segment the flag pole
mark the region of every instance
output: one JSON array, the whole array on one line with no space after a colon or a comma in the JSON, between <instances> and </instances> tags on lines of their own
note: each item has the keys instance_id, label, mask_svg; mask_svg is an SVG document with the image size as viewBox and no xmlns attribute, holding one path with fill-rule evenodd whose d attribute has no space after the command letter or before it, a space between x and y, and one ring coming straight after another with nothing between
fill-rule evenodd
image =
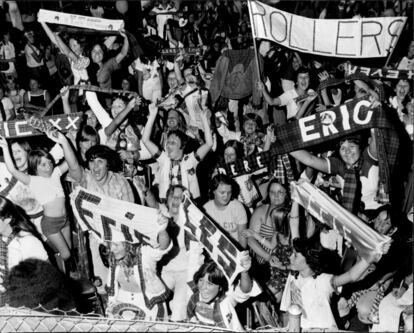
<instances>
[{"instance_id":1,"label":"flag pole","mask_svg":"<svg viewBox=\"0 0 414 333\"><path fill-rule=\"evenodd\" d=\"M258 73L258 77L260 78L260 67L258 59L258 52L256 42L254 25L251 8L251 0L247 0L249 15L250 22L252 33L253 41L253 45L254 49L255 57L256 68Z\"/></svg>"},{"instance_id":2,"label":"flag pole","mask_svg":"<svg viewBox=\"0 0 414 333\"><path fill-rule=\"evenodd\" d=\"M407 20L405 20L403 25L402 25L400 30L396 41L394 45L395 46L390 45L389 52L386 62L384 66L385 67L387 67L393 53L393 52L397 45L401 35L403 31L403 29Z\"/></svg>"}]
</instances>

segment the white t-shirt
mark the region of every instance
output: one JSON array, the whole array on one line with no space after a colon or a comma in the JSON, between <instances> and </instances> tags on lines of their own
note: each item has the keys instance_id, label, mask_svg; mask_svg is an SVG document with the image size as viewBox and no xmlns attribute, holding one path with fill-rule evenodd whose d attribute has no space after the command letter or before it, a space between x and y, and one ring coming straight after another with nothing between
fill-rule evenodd
<instances>
[{"instance_id":1,"label":"white t-shirt","mask_svg":"<svg viewBox=\"0 0 414 333\"><path fill-rule=\"evenodd\" d=\"M294 99L299 96L298 95L295 89L292 89L285 92L281 95L279 97L281 104L282 105L287 107L287 117L288 121L291 118L295 117L298 111L298 107Z\"/></svg>"},{"instance_id":2,"label":"white t-shirt","mask_svg":"<svg viewBox=\"0 0 414 333\"><path fill-rule=\"evenodd\" d=\"M55 167L52 174L49 178L38 176L30 176L30 180L29 187L41 205L48 203L60 197L64 198L64 194L60 178L61 178L62 174L59 167Z\"/></svg>"},{"instance_id":3,"label":"white t-shirt","mask_svg":"<svg viewBox=\"0 0 414 333\"><path fill-rule=\"evenodd\" d=\"M290 305L293 304L293 299L298 299L300 300L298 305L302 308L301 325L302 330L313 328L338 328L331 310L330 303L331 296L334 291L331 282L333 275L324 273L319 275L315 278L311 276L304 278L299 274L296 280L292 274L289 274L282 297L280 308L283 311L287 311Z\"/></svg>"},{"instance_id":4,"label":"white t-shirt","mask_svg":"<svg viewBox=\"0 0 414 333\"><path fill-rule=\"evenodd\" d=\"M24 50L25 53L27 65L30 68L35 68L44 65L44 63L42 59L40 62L37 62L35 58L32 55L33 51L34 53L33 49L36 50L37 53L39 53L39 49L37 48L33 45L31 45L31 48L27 43Z\"/></svg>"},{"instance_id":5,"label":"white t-shirt","mask_svg":"<svg viewBox=\"0 0 414 333\"><path fill-rule=\"evenodd\" d=\"M15 49L13 43L9 42L5 43L3 41L0 47L0 56L3 56L5 60L6 59L12 59L16 57L15 54ZM9 62L9 67L7 70L3 71L2 72L6 74L10 74L15 72L15 66L13 62Z\"/></svg>"},{"instance_id":6,"label":"white t-shirt","mask_svg":"<svg viewBox=\"0 0 414 333\"><path fill-rule=\"evenodd\" d=\"M194 199L198 198L200 195L199 185L196 173L196 168L199 162L195 156L194 151L189 154L184 156L180 164L181 176L182 185L189 190L191 194ZM159 164L159 168L157 172L159 181L159 197L165 200L167 191L170 185L170 174L171 160L165 151L162 151L160 156L156 159Z\"/></svg>"},{"instance_id":7,"label":"white t-shirt","mask_svg":"<svg viewBox=\"0 0 414 333\"><path fill-rule=\"evenodd\" d=\"M160 38L164 39L164 27L168 19L174 18L173 17L173 15L168 15L168 13L174 13L177 11L176 8L172 7L171 5L167 5L166 9L165 7L164 9L161 5L152 9L152 12L156 13L156 19L158 35Z\"/></svg>"},{"instance_id":8,"label":"white t-shirt","mask_svg":"<svg viewBox=\"0 0 414 333\"><path fill-rule=\"evenodd\" d=\"M3 97L1 100L4 110L5 111L6 119L0 119L1 120L5 121L9 120L12 115L14 112L14 106L10 98L6 97ZM0 118L2 118L1 114L0 113Z\"/></svg>"},{"instance_id":9,"label":"white t-shirt","mask_svg":"<svg viewBox=\"0 0 414 333\"><path fill-rule=\"evenodd\" d=\"M20 262L30 258L34 258L46 261L48 260L48 255L41 242L37 238L30 234L25 232L20 232L10 243L8 246L8 266L9 270L13 267L20 263Z\"/></svg>"},{"instance_id":10,"label":"white t-shirt","mask_svg":"<svg viewBox=\"0 0 414 333\"><path fill-rule=\"evenodd\" d=\"M195 89L187 85L182 92L182 96L186 98L185 99L186 107L190 117L190 126L197 126L200 130L204 130L202 121L200 115L201 111L200 104L204 109L206 106L208 91L206 90L201 90L197 89L192 93L187 96L186 95ZM207 119L210 119L211 113L207 114ZM201 104L198 103L201 98Z\"/></svg>"},{"instance_id":11,"label":"white t-shirt","mask_svg":"<svg viewBox=\"0 0 414 333\"><path fill-rule=\"evenodd\" d=\"M225 230L227 231L229 236L237 242L238 242L238 225L247 225L247 217L245 209L241 203L238 200L234 199L229 202L229 204L222 209L217 208L213 200L208 201L203 207L205 211L208 215L210 217Z\"/></svg>"}]
</instances>

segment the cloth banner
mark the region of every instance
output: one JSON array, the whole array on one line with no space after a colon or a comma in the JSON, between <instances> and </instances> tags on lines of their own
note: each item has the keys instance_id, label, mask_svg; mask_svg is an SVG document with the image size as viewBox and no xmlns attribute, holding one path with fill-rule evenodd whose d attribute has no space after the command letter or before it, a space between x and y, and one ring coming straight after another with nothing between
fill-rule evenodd
<instances>
[{"instance_id":1,"label":"cloth banner","mask_svg":"<svg viewBox=\"0 0 414 333\"><path fill-rule=\"evenodd\" d=\"M38 21L41 22L57 24L90 29L105 31L117 31L124 28L124 20L112 20L80 15L53 11L49 10L40 9L38 13Z\"/></svg>"},{"instance_id":2,"label":"cloth banner","mask_svg":"<svg viewBox=\"0 0 414 333\"><path fill-rule=\"evenodd\" d=\"M139 243L146 242L153 246L157 244L158 233L167 227L167 219L162 217L160 213L155 209L116 199L94 192L78 186L70 195L71 204L76 218L83 231L91 231L101 242L106 241L125 241L133 243Z\"/></svg>"},{"instance_id":3,"label":"cloth banner","mask_svg":"<svg viewBox=\"0 0 414 333\"><path fill-rule=\"evenodd\" d=\"M30 136L41 135L49 128L53 127L64 133L70 130L78 130L84 114L80 111L79 113L63 114L39 118L34 116L24 120L17 120L4 122L0 122L0 135L6 138L18 138Z\"/></svg>"},{"instance_id":4,"label":"cloth banner","mask_svg":"<svg viewBox=\"0 0 414 333\"><path fill-rule=\"evenodd\" d=\"M410 70L403 70L383 68L373 68L351 65L353 64L345 64L344 68L346 76L356 74L364 74L369 77L374 78L393 79L397 79L412 80L414 76L414 71Z\"/></svg>"},{"instance_id":5,"label":"cloth banner","mask_svg":"<svg viewBox=\"0 0 414 333\"><path fill-rule=\"evenodd\" d=\"M209 254L211 258L222 270L229 282L230 285L243 269L239 263L239 259L242 253L228 236L226 236L216 224L202 213L196 205L190 199L187 194L184 194L183 202L180 209L183 209L183 213L186 218L184 226L185 231L189 233L190 237L194 238L200 242Z\"/></svg>"},{"instance_id":6,"label":"cloth banner","mask_svg":"<svg viewBox=\"0 0 414 333\"><path fill-rule=\"evenodd\" d=\"M268 166L275 156L293 151L310 147L349 135L360 130L371 128L392 128L382 107L371 108L371 103L367 97L363 97L358 99L353 99L342 105L336 106L331 109L301 118L297 121L291 122L275 128L276 140L269 151L263 152L255 155L251 155L228 164L221 164L221 167L225 169L227 174L232 177L238 176L256 171Z\"/></svg>"},{"instance_id":7,"label":"cloth banner","mask_svg":"<svg viewBox=\"0 0 414 333\"><path fill-rule=\"evenodd\" d=\"M292 182L293 189L292 194L292 199L301 205L313 216L321 222L327 225L331 228L338 231L346 240L350 241L362 258L367 259L371 253L376 253L385 254L384 246L392 241L390 237L381 235L357 217L337 203L325 193L309 182L305 181L299 184Z\"/></svg>"},{"instance_id":8,"label":"cloth banner","mask_svg":"<svg viewBox=\"0 0 414 333\"><path fill-rule=\"evenodd\" d=\"M210 93L213 106L216 103L220 96L230 99L238 100L246 97L252 95L252 101L253 105L258 105L261 101L261 95L257 88L256 83L259 79L260 74L255 63L255 53L253 49L243 49L239 50L227 50L223 51L221 56L218 58L210 86ZM261 56L257 58L261 68L263 68L263 60Z\"/></svg>"},{"instance_id":9,"label":"cloth banner","mask_svg":"<svg viewBox=\"0 0 414 333\"><path fill-rule=\"evenodd\" d=\"M277 9L258 1L250 1L253 32L254 37L270 40L289 48L302 52L333 57L362 58L387 57L390 50L394 48L400 34L407 19L406 17L391 17L348 19L312 19L288 13Z\"/></svg>"}]
</instances>

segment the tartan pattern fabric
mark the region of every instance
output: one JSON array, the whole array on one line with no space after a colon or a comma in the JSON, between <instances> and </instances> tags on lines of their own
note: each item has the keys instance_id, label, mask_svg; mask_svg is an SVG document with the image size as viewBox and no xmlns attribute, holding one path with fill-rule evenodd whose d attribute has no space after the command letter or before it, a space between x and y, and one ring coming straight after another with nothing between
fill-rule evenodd
<instances>
[{"instance_id":1,"label":"tartan pattern fabric","mask_svg":"<svg viewBox=\"0 0 414 333\"><path fill-rule=\"evenodd\" d=\"M328 111L335 113L335 118L332 125L338 129L338 133L330 133L328 137L321 134L319 138L303 141L299 121L302 124L309 120L313 128L311 133L323 133L324 121L322 112L280 126L276 126L275 131L277 133L276 142L273 143L269 151L263 152L240 159L233 163L226 164L222 163L221 167L225 169L227 174L231 177L239 176L243 174L250 173L270 165L277 155L288 153L292 151L309 148L319 144L345 137L351 134L365 129L376 128L387 129L387 137L386 144L388 149L386 154L391 173L397 158L399 140L394 127L388 117L383 107L377 107L372 109L362 106L359 111L359 118L365 119L368 112L373 111L370 121L363 124L353 124L345 130L342 128L344 120L341 110L345 106L349 113L349 119L353 119L353 111L357 103L363 100L370 101L366 96L361 98L354 99L341 106L336 106Z\"/></svg>"},{"instance_id":2,"label":"tartan pattern fabric","mask_svg":"<svg viewBox=\"0 0 414 333\"><path fill-rule=\"evenodd\" d=\"M142 249L140 245L137 250L137 263L140 280L140 281L142 292L146 306L150 309L151 309L156 305L160 303L166 302L172 294L171 290L167 288L164 283L165 288L164 292L150 299L149 300L146 294L146 285L144 277L144 273L142 265L142 253L141 251ZM161 318L162 317L160 313L159 314L160 309L159 307L158 311L158 315L157 316Z\"/></svg>"},{"instance_id":3,"label":"tartan pattern fabric","mask_svg":"<svg viewBox=\"0 0 414 333\"><path fill-rule=\"evenodd\" d=\"M199 302L199 291L196 291L190 298L190 299L187 306L187 318L190 319L196 315L196 312L197 306ZM220 310L220 303L221 299L214 301L213 318L211 318L215 321L215 325L218 327L225 327L224 321Z\"/></svg>"},{"instance_id":4,"label":"tartan pattern fabric","mask_svg":"<svg viewBox=\"0 0 414 333\"><path fill-rule=\"evenodd\" d=\"M279 183L284 184L291 183L289 182L294 181L294 176L292 168L290 162L289 157L286 153L281 155L277 155L276 158L276 166L273 171L272 169L271 171L274 178L276 178Z\"/></svg>"},{"instance_id":5,"label":"tartan pattern fabric","mask_svg":"<svg viewBox=\"0 0 414 333\"><path fill-rule=\"evenodd\" d=\"M385 294L389 287L393 279L389 279L382 282L377 282L380 284L377 291L375 298L372 304L368 318L372 323L377 324L379 323L379 305L385 296ZM347 305L349 309L357 305L360 298L367 293L375 290L375 285L367 289L361 290L354 292L351 296L347 301Z\"/></svg>"},{"instance_id":6,"label":"tartan pattern fabric","mask_svg":"<svg viewBox=\"0 0 414 333\"><path fill-rule=\"evenodd\" d=\"M317 89L318 92L329 87L341 84L344 82L349 81L358 80L362 80L370 82L376 89L378 94L379 94L380 101L384 101L385 97L385 94L382 85L379 84L374 80L370 78L366 75L362 73L355 73L357 74L352 74L343 78L333 78L326 80L322 81L319 85Z\"/></svg>"},{"instance_id":7,"label":"tartan pattern fabric","mask_svg":"<svg viewBox=\"0 0 414 333\"><path fill-rule=\"evenodd\" d=\"M342 206L352 213L357 214L359 210L359 206L361 202L361 183L359 178L359 174L363 163L363 159L361 157L356 164L351 169L346 169L344 179L344 184L342 200Z\"/></svg>"},{"instance_id":8,"label":"tartan pattern fabric","mask_svg":"<svg viewBox=\"0 0 414 333\"><path fill-rule=\"evenodd\" d=\"M13 239L15 235L13 233L8 236L8 237L5 242L0 234L0 278L4 281L1 283L4 283L6 278L8 274L8 246ZM6 293L4 292L0 292L0 307L5 305L6 303Z\"/></svg>"}]
</instances>

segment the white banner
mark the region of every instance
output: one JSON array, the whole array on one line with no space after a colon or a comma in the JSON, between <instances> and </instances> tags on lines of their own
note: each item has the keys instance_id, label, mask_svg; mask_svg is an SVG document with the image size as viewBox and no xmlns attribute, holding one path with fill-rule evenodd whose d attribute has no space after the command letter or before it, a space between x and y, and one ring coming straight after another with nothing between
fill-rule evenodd
<instances>
[{"instance_id":1,"label":"white banner","mask_svg":"<svg viewBox=\"0 0 414 333\"><path fill-rule=\"evenodd\" d=\"M309 182L303 182L299 184L293 182L292 199L301 205L313 216L321 222L338 231L346 240L350 241L362 258L367 259L370 253L374 252L377 253L385 254L384 246L392 241L390 237L381 235L364 222L337 203L325 193Z\"/></svg>"},{"instance_id":2,"label":"white banner","mask_svg":"<svg viewBox=\"0 0 414 333\"><path fill-rule=\"evenodd\" d=\"M87 16L59 12L41 9L40 9L38 13L38 21L41 22L57 24L89 29L105 31L117 31L124 28L124 20L113 20Z\"/></svg>"},{"instance_id":3,"label":"white banner","mask_svg":"<svg viewBox=\"0 0 414 333\"><path fill-rule=\"evenodd\" d=\"M186 221L184 228L187 232L201 243L209 254L211 258L222 270L229 282L230 285L243 269L239 263L240 261L241 252L228 236L225 235L214 222L204 215L198 208L189 198L185 193L183 203L181 206L186 217Z\"/></svg>"},{"instance_id":4,"label":"white banner","mask_svg":"<svg viewBox=\"0 0 414 333\"><path fill-rule=\"evenodd\" d=\"M258 1L250 1L254 37L270 40L292 49L302 52L334 57L359 58L385 57L395 45L406 21L407 17L391 17L347 19L312 19L288 13L274 8Z\"/></svg>"},{"instance_id":5,"label":"white banner","mask_svg":"<svg viewBox=\"0 0 414 333\"><path fill-rule=\"evenodd\" d=\"M167 227L167 219L162 217L159 212L155 209L121 200L111 198L107 196L93 192L81 187L77 187L70 195L72 207L76 218L83 231L90 231L101 241L127 241L133 243L140 243L144 241L152 245L158 244L157 239L158 233Z\"/></svg>"}]
</instances>

